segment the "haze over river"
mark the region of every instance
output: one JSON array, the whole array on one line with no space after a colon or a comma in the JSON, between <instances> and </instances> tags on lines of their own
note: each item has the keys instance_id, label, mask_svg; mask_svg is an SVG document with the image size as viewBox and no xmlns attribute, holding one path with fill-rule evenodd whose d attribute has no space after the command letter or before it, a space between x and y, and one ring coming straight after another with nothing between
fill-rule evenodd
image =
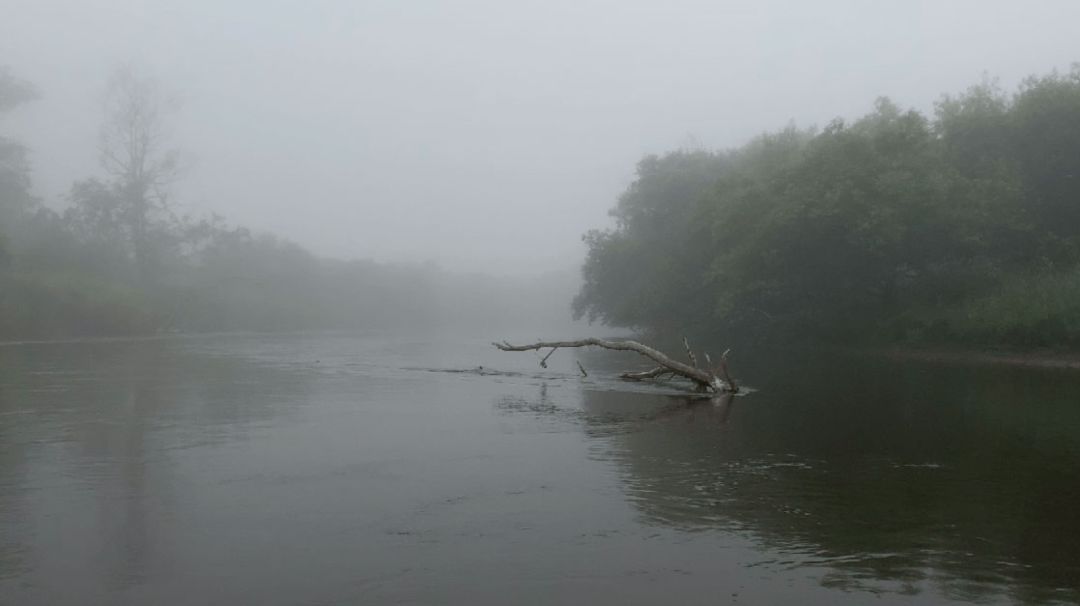
<instances>
[{"instance_id":1,"label":"haze over river","mask_svg":"<svg viewBox=\"0 0 1080 606\"><path fill-rule=\"evenodd\" d=\"M612 379L615 370L643 367L635 355L559 350L542 370L534 353L500 353L480 339L330 335L226 336L0 345L0 604L313 605L350 604L951 604L1074 603L1080 600L1080 372L948 365L851 356L734 352L732 372L756 390L731 401L692 400L670 386L633 385Z\"/></svg>"}]
</instances>

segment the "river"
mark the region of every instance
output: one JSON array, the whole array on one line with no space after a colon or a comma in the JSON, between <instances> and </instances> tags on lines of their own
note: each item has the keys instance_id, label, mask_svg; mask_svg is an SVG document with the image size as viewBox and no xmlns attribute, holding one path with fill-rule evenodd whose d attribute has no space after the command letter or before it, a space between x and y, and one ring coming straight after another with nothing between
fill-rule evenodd
<instances>
[{"instance_id":1,"label":"river","mask_svg":"<svg viewBox=\"0 0 1080 606\"><path fill-rule=\"evenodd\" d=\"M641 365L631 353L558 351L543 370L533 353L501 353L482 340L443 336L419 339L368 335L221 336L0 345L0 604L95 605L570 604L1046 604L1080 602L1080 372L955 365L848 355L764 352L733 356L733 372L753 390L729 401L694 400L670 386L635 385L612 380L613 370Z\"/></svg>"}]
</instances>

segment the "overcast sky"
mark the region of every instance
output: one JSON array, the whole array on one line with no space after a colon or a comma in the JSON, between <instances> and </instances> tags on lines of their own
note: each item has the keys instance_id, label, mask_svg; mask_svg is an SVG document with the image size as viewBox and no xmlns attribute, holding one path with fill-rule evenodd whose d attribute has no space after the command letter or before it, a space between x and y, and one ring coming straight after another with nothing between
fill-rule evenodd
<instances>
[{"instance_id":1,"label":"overcast sky","mask_svg":"<svg viewBox=\"0 0 1080 606\"><path fill-rule=\"evenodd\" d=\"M52 206L63 206L63 195L74 179L98 174L96 144L103 84L114 67L127 61L156 78L183 101L174 122L175 142L194 160L175 195L190 213L219 212L232 222L286 236L323 255L399 261L437 261L446 268L526 273L577 266L583 253L580 237L587 228L608 226L607 210L630 181L638 158L695 142L710 148L727 148L792 121L801 126L820 125L837 116L855 117L869 110L876 96L887 95L903 106L929 110L939 94L964 88L988 72L1010 89L1023 77L1080 62L1080 1L692 1L340 0L300 1L0 0L0 63L38 86L43 98L6 117L0 127L33 148L36 190Z\"/></svg>"}]
</instances>

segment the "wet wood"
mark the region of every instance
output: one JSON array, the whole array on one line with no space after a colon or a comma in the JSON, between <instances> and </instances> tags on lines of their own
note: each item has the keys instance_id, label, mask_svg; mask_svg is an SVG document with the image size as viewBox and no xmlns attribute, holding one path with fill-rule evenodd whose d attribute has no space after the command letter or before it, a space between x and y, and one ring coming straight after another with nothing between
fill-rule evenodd
<instances>
[{"instance_id":1,"label":"wet wood","mask_svg":"<svg viewBox=\"0 0 1080 606\"><path fill-rule=\"evenodd\" d=\"M706 391L734 393L738 391L737 385L728 372L727 363L728 351L722 356L720 365L715 368L698 368L697 359L689 345L688 340L684 338L684 346L693 365L680 362L653 348L633 340L610 340L595 338L586 338L577 340L561 341L541 341L519 345L515 345L505 341L492 343L496 348L507 352L537 351L550 348L552 350L542 359L541 365L546 368L546 361L556 349L563 348L597 347L618 351L633 351L651 360L660 366L648 371L623 373L619 377L630 380L640 380L655 379L670 375L688 379L701 389Z\"/></svg>"}]
</instances>

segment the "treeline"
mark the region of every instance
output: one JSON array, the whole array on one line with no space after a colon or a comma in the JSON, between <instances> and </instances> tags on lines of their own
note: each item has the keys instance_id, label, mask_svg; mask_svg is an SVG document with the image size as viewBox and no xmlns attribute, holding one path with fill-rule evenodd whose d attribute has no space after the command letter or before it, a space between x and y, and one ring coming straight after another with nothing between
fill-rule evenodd
<instances>
[{"instance_id":1,"label":"treeline","mask_svg":"<svg viewBox=\"0 0 1080 606\"><path fill-rule=\"evenodd\" d=\"M1068 72L1029 78L1010 94L988 81L938 101L933 116L903 110L881 98L871 113L850 123L837 119L821 130L790 128L760 136L739 149L719 152L684 150L641 160L635 181L612 209L616 228L588 233L584 285L574 303L575 313L607 324L659 331L696 331L730 338L792 340L961 342L1026 346L1080 344L1080 65Z\"/></svg>"},{"instance_id":2,"label":"treeline","mask_svg":"<svg viewBox=\"0 0 1080 606\"><path fill-rule=\"evenodd\" d=\"M557 275L513 282L479 275L450 274L430 265L400 265L321 259L289 241L227 225L220 217L194 218L178 215L169 197L170 185L181 175L182 155L168 147L167 122L171 107L152 79L121 69L109 83L101 140L102 175L73 182L64 210L49 208L33 195L28 151L18 142L0 136L0 340L149 334L163 332L326 330L330 329L424 331L452 328L497 329L519 325L522 319L534 326L570 321L566 305L576 287L572 276ZM37 92L31 84L0 69L0 116L36 98Z\"/></svg>"}]
</instances>

